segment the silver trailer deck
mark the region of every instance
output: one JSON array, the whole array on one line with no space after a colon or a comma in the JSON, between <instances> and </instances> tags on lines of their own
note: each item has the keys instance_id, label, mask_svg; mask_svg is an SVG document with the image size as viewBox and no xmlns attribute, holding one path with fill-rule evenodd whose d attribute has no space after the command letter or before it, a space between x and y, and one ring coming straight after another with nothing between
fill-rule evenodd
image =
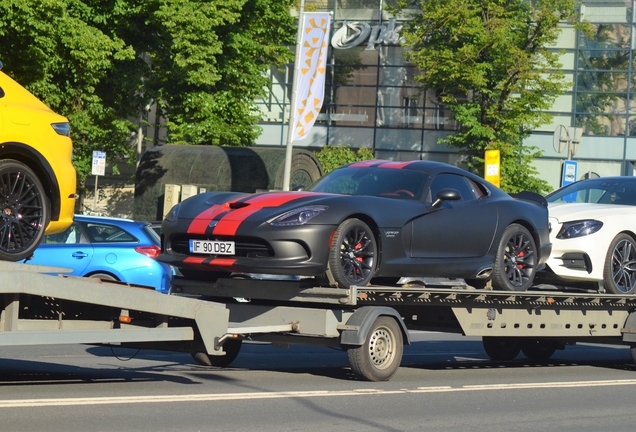
<instances>
[{"instance_id":1,"label":"silver trailer deck","mask_svg":"<svg viewBox=\"0 0 636 432\"><path fill-rule=\"evenodd\" d=\"M535 360L548 359L556 350L578 342L590 342L628 345L636 362L636 297L538 287L526 292L515 292L472 289L461 280L411 280L405 285L334 288L314 287L312 279L299 280L223 279L211 282L174 278L171 295L161 294L150 288L95 279L64 276L63 269L0 261L0 346L74 343L89 344L106 344L190 352L199 364L214 366L228 366L238 354L243 340L272 342L278 344L309 344L339 347L347 352L352 369L361 378L377 381L390 379L400 365L404 345L410 343L409 330L429 330L483 337L485 352L495 360L512 360L521 352Z\"/></svg>"}]
</instances>

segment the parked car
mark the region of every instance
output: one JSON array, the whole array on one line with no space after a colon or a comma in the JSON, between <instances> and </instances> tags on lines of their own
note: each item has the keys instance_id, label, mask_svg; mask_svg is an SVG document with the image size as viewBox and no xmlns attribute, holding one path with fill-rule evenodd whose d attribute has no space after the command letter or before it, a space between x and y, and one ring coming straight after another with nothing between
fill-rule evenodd
<instances>
[{"instance_id":1,"label":"parked car","mask_svg":"<svg viewBox=\"0 0 636 432\"><path fill-rule=\"evenodd\" d=\"M373 278L428 277L465 278L472 283L491 279L496 288L508 290L525 290L531 286L536 272L546 262L550 251L547 205L544 198L536 194L527 194L535 200L515 199L481 178L457 167L430 161L395 162L375 160L355 163L334 170L305 191L255 193L216 192L196 195L174 206L162 223L162 250L159 260L179 268L186 278L210 278L234 272L311 276L334 286L368 285Z\"/></svg>"},{"instance_id":2,"label":"parked car","mask_svg":"<svg viewBox=\"0 0 636 432\"><path fill-rule=\"evenodd\" d=\"M74 221L68 229L58 234L46 235L28 263L69 268L73 270L72 275L104 279L154 287L157 291L168 293L173 272L171 267L156 260L160 250L159 238L146 222L140 222L127 219L95 216L75 215Z\"/></svg>"},{"instance_id":3,"label":"parked car","mask_svg":"<svg viewBox=\"0 0 636 432\"><path fill-rule=\"evenodd\" d=\"M66 118L55 113L28 91L4 73L0 72L0 201L1 209L0 215L0 260L17 261L30 257L45 233L52 234L66 230L73 220L76 188L76 172L71 162L72 148L69 123Z\"/></svg>"},{"instance_id":4,"label":"parked car","mask_svg":"<svg viewBox=\"0 0 636 432\"><path fill-rule=\"evenodd\" d=\"M582 180L566 186L555 191L547 196L551 228L552 252L545 269L539 276L540 280L560 284L587 287L597 287L600 281L607 292L618 294L636 294L636 177L606 177Z\"/></svg>"}]
</instances>

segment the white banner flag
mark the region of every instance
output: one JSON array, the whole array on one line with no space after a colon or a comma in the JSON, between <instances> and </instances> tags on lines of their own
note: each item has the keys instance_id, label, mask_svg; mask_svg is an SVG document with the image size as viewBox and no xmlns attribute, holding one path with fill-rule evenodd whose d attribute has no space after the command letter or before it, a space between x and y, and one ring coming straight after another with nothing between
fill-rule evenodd
<instances>
[{"instance_id":1,"label":"white banner flag","mask_svg":"<svg viewBox=\"0 0 636 432\"><path fill-rule=\"evenodd\" d=\"M300 58L296 59L297 63L295 80L297 80L296 109L294 116L292 141L306 138L316 120L322 106L324 98L326 65L331 15L327 13L312 13L303 13Z\"/></svg>"}]
</instances>

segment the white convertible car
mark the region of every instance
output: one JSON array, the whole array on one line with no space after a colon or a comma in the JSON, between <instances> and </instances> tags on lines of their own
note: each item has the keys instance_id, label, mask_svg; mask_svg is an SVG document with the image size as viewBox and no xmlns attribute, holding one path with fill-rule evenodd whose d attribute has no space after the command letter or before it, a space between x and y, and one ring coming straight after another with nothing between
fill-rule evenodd
<instances>
[{"instance_id":1,"label":"white convertible car","mask_svg":"<svg viewBox=\"0 0 636 432\"><path fill-rule=\"evenodd\" d=\"M596 287L609 293L620 294L636 294L636 177L606 177L583 180L561 188L547 196L551 229L552 252L546 264L546 269L540 273L539 280L548 281L568 286Z\"/></svg>"}]
</instances>

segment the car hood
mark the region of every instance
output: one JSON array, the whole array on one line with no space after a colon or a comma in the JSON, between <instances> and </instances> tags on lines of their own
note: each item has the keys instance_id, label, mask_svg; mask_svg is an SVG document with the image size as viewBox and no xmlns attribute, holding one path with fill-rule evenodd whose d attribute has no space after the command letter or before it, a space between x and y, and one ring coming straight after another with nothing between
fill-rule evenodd
<instances>
[{"instance_id":1,"label":"car hood","mask_svg":"<svg viewBox=\"0 0 636 432\"><path fill-rule=\"evenodd\" d=\"M197 195L182 202L179 212L179 219L213 218L218 215L223 214L224 221L244 220L246 216L259 212L261 216L273 215L305 205L327 205L334 200L345 200L351 196L309 192L269 192L252 194L220 192Z\"/></svg>"},{"instance_id":2,"label":"car hood","mask_svg":"<svg viewBox=\"0 0 636 432\"><path fill-rule=\"evenodd\" d=\"M609 216L625 214L632 214L636 215L636 206L631 206L611 204L577 203L549 203L548 207L549 213L549 217L556 220L561 223L565 221L592 219L602 219Z\"/></svg>"}]
</instances>

